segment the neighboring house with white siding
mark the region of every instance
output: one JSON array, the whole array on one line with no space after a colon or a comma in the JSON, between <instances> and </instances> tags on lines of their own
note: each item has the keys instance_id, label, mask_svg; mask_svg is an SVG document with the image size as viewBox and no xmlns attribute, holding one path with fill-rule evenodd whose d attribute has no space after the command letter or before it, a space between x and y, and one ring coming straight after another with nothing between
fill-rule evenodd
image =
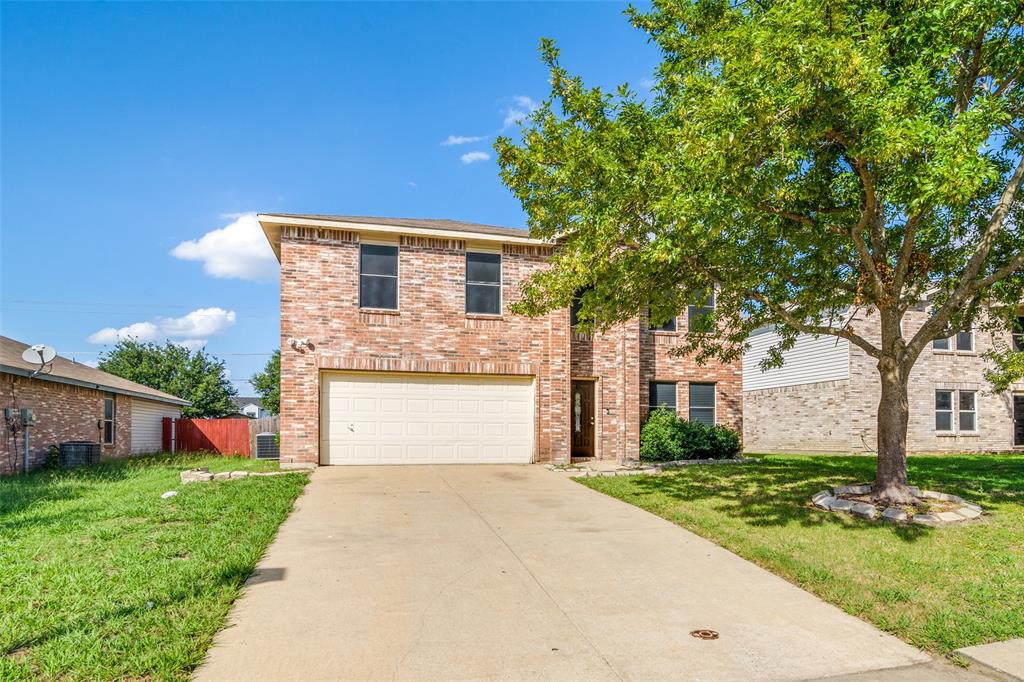
<instances>
[{"instance_id":1,"label":"neighboring house with white siding","mask_svg":"<svg viewBox=\"0 0 1024 682\"><path fill-rule=\"evenodd\" d=\"M762 371L759 365L780 336L770 328L752 333L743 361L743 428L745 449L750 452L803 452L866 453L876 449L876 423L880 389L876 360L845 340L829 336L799 335L793 348L784 353L784 366ZM910 419L907 451L917 453L1010 451L1024 449L1024 383L1014 385L1005 394L994 394L983 373L990 364L983 354L999 345L1024 349L1024 334L996 338L989 332L976 331L936 342L924 350L916 363L909 380ZM928 311L909 311L904 321L904 335L908 337L927 319ZM869 335L876 330L877 316L860 313L852 320L860 333Z\"/></svg>"},{"instance_id":2,"label":"neighboring house with white siding","mask_svg":"<svg viewBox=\"0 0 1024 682\"><path fill-rule=\"evenodd\" d=\"M28 469L37 468L45 461L48 447L69 441L86 441L100 443L103 457L118 457L162 450L162 421L164 417L180 417L182 407L190 405L188 401L60 356L56 357L44 371L37 374L38 365L26 362L21 356L28 344L0 336L0 412L5 428L5 437L0 448L0 476L25 469L25 443L22 417L32 415L28 432Z\"/></svg>"}]
</instances>

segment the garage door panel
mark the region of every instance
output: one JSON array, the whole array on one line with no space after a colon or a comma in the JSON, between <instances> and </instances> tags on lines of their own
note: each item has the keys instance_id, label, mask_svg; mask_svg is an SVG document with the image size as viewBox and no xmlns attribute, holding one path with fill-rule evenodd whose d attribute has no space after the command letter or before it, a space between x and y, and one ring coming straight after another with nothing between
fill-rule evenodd
<instances>
[{"instance_id":1,"label":"garage door panel","mask_svg":"<svg viewBox=\"0 0 1024 682\"><path fill-rule=\"evenodd\" d=\"M321 432L321 462L328 464L526 463L533 460L533 384L529 377L425 376L343 373L325 373L322 378Z\"/></svg>"}]
</instances>

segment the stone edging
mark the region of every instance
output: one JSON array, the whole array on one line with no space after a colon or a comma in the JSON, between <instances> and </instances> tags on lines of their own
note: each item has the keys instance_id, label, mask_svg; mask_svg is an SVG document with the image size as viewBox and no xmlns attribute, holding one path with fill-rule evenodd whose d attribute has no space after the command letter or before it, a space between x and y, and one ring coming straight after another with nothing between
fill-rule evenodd
<instances>
[{"instance_id":1,"label":"stone edging","mask_svg":"<svg viewBox=\"0 0 1024 682\"><path fill-rule=\"evenodd\" d=\"M871 485L847 485L821 491L812 496L811 500L816 507L828 511L849 513L862 518L873 519L880 516L883 520L899 523L912 523L934 527L947 526L979 518L983 513L982 508L955 495L909 487L912 494L919 498L939 500L961 505L954 511L908 515L906 511L898 507L888 507L879 515L878 506L865 502L857 502L837 497L844 494L862 495L871 492Z\"/></svg>"},{"instance_id":2,"label":"stone edging","mask_svg":"<svg viewBox=\"0 0 1024 682\"><path fill-rule=\"evenodd\" d=\"M544 464L546 469L557 472L566 472L582 478L591 477L609 477L656 474L667 470L689 466L760 463L761 459L755 458L731 458L729 459L702 459L680 460L659 463L651 465L641 465L611 470L595 470L584 465L560 466L552 464Z\"/></svg>"},{"instance_id":3,"label":"stone edging","mask_svg":"<svg viewBox=\"0 0 1024 682\"><path fill-rule=\"evenodd\" d=\"M274 476L291 474L297 472L287 471L255 472L239 471L211 473L207 468L198 468L184 471L181 472L180 477L181 484L186 484L196 482L204 482L214 480L224 480L244 478L250 476Z\"/></svg>"}]
</instances>

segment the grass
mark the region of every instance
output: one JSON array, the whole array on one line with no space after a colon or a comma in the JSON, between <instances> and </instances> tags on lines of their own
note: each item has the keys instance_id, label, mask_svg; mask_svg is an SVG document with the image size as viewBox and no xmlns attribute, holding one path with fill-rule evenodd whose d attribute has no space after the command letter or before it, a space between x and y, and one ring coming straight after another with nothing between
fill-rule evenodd
<instances>
[{"instance_id":1,"label":"grass","mask_svg":"<svg viewBox=\"0 0 1024 682\"><path fill-rule=\"evenodd\" d=\"M179 485L179 471L200 465L215 471L276 469L276 463L221 457L152 456L104 463L93 468L0 478L0 680L186 679L201 660L244 583L309 478L302 474ZM174 488L180 494L165 501L159 495Z\"/></svg>"},{"instance_id":2,"label":"grass","mask_svg":"<svg viewBox=\"0 0 1024 682\"><path fill-rule=\"evenodd\" d=\"M812 508L808 500L815 492L834 485L872 481L875 459L864 457L766 456L761 464L688 468L657 476L578 479L582 484L638 506L705 537L920 648L946 654L965 646L1024 636L1024 456L990 456L911 457L909 467L911 483L929 489L953 493L982 505L988 515L978 522L938 529L864 520Z\"/></svg>"}]
</instances>

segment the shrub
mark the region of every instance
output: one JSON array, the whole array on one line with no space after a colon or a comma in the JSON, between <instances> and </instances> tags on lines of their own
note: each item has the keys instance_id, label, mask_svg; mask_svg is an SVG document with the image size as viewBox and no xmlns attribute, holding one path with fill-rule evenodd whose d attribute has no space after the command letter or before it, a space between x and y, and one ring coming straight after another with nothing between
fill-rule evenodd
<instances>
[{"instance_id":1,"label":"shrub","mask_svg":"<svg viewBox=\"0 0 1024 682\"><path fill-rule=\"evenodd\" d=\"M693 422L681 419L670 411L659 409L650 415L641 432L640 457L642 461L664 462L685 459L719 459L736 457L741 453L740 436L736 431L720 425L709 426L698 422Z\"/></svg>"}]
</instances>

